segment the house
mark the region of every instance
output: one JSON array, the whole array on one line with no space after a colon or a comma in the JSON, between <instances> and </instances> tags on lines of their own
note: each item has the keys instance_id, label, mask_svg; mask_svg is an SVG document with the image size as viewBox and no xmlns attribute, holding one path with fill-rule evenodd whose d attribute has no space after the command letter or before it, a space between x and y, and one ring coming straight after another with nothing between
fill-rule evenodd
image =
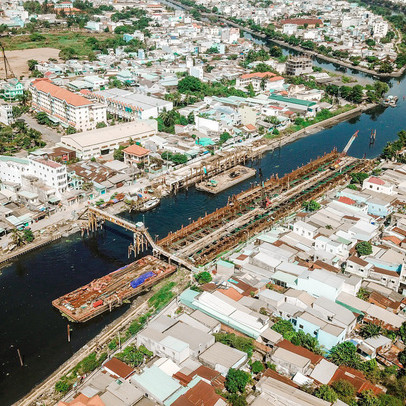
<instances>
[{"instance_id":1,"label":"house","mask_svg":"<svg viewBox=\"0 0 406 406\"><path fill-rule=\"evenodd\" d=\"M178 363L185 361L188 357L192 356L197 357L214 343L214 336L206 333L199 329L177 320L171 319L167 319L160 317L153 322L137 336L137 346L143 345L151 351L160 356L169 358Z\"/></svg>"},{"instance_id":2,"label":"house","mask_svg":"<svg viewBox=\"0 0 406 406\"><path fill-rule=\"evenodd\" d=\"M310 371L311 360L307 358L280 347L279 346L271 356L272 361L276 364L278 370L292 376L299 372L305 375Z\"/></svg>"},{"instance_id":3,"label":"house","mask_svg":"<svg viewBox=\"0 0 406 406\"><path fill-rule=\"evenodd\" d=\"M15 98L23 95L24 91L24 86L18 79L14 78L8 80L4 87L4 98L7 100L11 99L15 99Z\"/></svg>"},{"instance_id":4,"label":"house","mask_svg":"<svg viewBox=\"0 0 406 406\"><path fill-rule=\"evenodd\" d=\"M224 376L226 376L230 368L239 369L246 363L247 359L247 355L246 353L230 347L219 342L216 343L199 355L199 360L205 365L219 372Z\"/></svg>"},{"instance_id":5,"label":"house","mask_svg":"<svg viewBox=\"0 0 406 406\"><path fill-rule=\"evenodd\" d=\"M135 165L143 163L149 163L149 161L150 151L138 145L134 144L129 146L123 150L124 156L124 163L128 165Z\"/></svg>"},{"instance_id":6,"label":"house","mask_svg":"<svg viewBox=\"0 0 406 406\"><path fill-rule=\"evenodd\" d=\"M105 404L98 395L93 396L89 397L81 393L75 398L69 402L58 401L58 406L106 406Z\"/></svg>"},{"instance_id":7,"label":"house","mask_svg":"<svg viewBox=\"0 0 406 406\"><path fill-rule=\"evenodd\" d=\"M364 180L362 186L363 190L366 192L371 190L375 192L382 193L388 195L393 195L394 193L394 185L378 177L374 176L370 176L370 177Z\"/></svg>"},{"instance_id":8,"label":"house","mask_svg":"<svg viewBox=\"0 0 406 406\"><path fill-rule=\"evenodd\" d=\"M307 393L296 387L281 380L266 376L263 376L256 385L256 389L261 393L251 404L253 406L273 406L278 405L301 406L330 406L331 402L325 401Z\"/></svg>"},{"instance_id":9,"label":"house","mask_svg":"<svg viewBox=\"0 0 406 406\"><path fill-rule=\"evenodd\" d=\"M139 375L135 374L130 379L131 383L143 391L145 396L154 400L159 404L162 405L173 395L181 389L182 387L178 380L167 374L155 365L145 368L143 372Z\"/></svg>"},{"instance_id":10,"label":"house","mask_svg":"<svg viewBox=\"0 0 406 406\"><path fill-rule=\"evenodd\" d=\"M282 90L284 83L284 78L275 74L271 72L257 72L253 73L245 74L236 79L236 88L246 90L246 87L251 84L255 92L261 91L278 90Z\"/></svg>"},{"instance_id":11,"label":"house","mask_svg":"<svg viewBox=\"0 0 406 406\"><path fill-rule=\"evenodd\" d=\"M127 379L134 373L134 369L130 367L126 364L120 360L115 357L113 357L103 365L103 370L107 372L109 374L117 378Z\"/></svg>"},{"instance_id":12,"label":"house","mask_svg":"<svg viewBox=\"0 0 406 406\"><path fill-rule=\"evenodd\" d=\"M195 385L191 388L184 394L179 397L173 402L171 406L194 406L198 405L211 406L226 406L227 404L226 400L222 397L216 393L215 389L209 384L202 380Z\"/></svg>"}]
</instances>

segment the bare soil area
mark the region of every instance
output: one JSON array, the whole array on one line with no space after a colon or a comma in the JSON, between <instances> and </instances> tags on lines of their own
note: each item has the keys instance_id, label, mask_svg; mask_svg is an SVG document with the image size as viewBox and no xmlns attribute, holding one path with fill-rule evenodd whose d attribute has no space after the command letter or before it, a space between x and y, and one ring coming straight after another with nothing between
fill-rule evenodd
<instances>
[{"instance_id":1,"label":"bare soil area","mask_svg":"<svg viewBox=\"0 0 406 406\"><path fill-rule=\"evenodd\" d=\"M55 48L38 48L36 49L14 50L10 51L6 51L6 56L14 73L18 78L23 75L28 76L29 71L28 69L27 60L34 59L38 61L46 61L50 58L58 59L58 57L60 50ZM4 69L4 65L1 60L0 65L0 77L4 78L5 73Z\"/></svg>"}]
</instances>

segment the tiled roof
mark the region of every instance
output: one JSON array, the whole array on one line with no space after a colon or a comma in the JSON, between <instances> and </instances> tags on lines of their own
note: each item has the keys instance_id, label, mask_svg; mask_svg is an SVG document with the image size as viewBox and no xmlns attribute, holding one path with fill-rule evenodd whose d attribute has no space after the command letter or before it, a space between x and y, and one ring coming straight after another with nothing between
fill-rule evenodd
<instances>
[{"instance_id":1,"label":"tiled roof","mask_svg":"<svg viewBox=\"0 0 406 406\"><path fill-rule=\"evenodd\" d=\"M233 288L231 287L232 288L224 289L218 289L218 293L219 292L223 294L233 300L236 301L240 300L243 296L243 295Z\"/></svg>"},{"instance_id":2,"label":"tiled roof","mask_svg":"<svg viewBox=\"0 0 406 406\"><path fill-rule=\"evenodd\" d=\"M388 270L378 267L373 267L372 271L377 273L386 275L395 277L399 277L399 274L397 272Z\"/></svg>"},{"instance_id":3,"label":"tiled roof","mask_svg":"<svg viewBox=\"0 0 406 406\"><path fill-rule=\"evenodd\" d=\"M104 365L104 367L108 369L118 376L119 376L125 379L126 378L131 375L134 371L133 369L123 362L116 358L114 356L111 360L107 361Z\"/></svg>"},{"instance_id":4,"label":"tiled roof","mask_svg":"<svg viewBox=\"0 0 406 406\"><path fill-rule=\"evenodd\" d=\"M83 97L68 90L55 85L48 79L41 79L37 79L30 85L35 88L39 91L41 91L54 97L60 100L65 100L69 104L73 106L78 106L91 105L92 102Z\"/></svg>"},{"instance_id":5,"label":"tiled roof","mask_svg":"<svg viewBox=\"0 0 406 406\"><path fill-rule=\"evenodd\" d=\"M200 405L209 406L214 406L222 397L216 393L213 387L204 381L200 381L200 382L190 389L171 404L174 406L202 406Z\"/></svg>"},{"instance_id":6,"label":"tiled roof","mask_svg":"<svg viewBox=\"0 0 406 406\"><path fill-rule=\"evenodd\" d=\"M341 196L338 200L339 202L349 205L354 205L356 202L352 199L349 198L345 196Z\"/></svg>"},{"instance_id":7,"label":"tiled roof","mask_svg":"<svg viewBox=\"0 0 406 406\"><path fill-rule=\"evenodd\" d=\"M385 236L381 239L383 240L390 241L397 245L400 245L402 241L398 238L394 236Z\"/></svg>"},{"instance_id":8,"label":"tiled roof","mask_svg":"<svg viewBox=\"0 0 406 406\"><path fill-rule=\"evenodd\" d=\"M339 380L345 380L351 383L356 389L357 393L360 393L365 390L372 390L376 394L382 393L382 390L367 380L362 372L342 365L341 364L331 379L329 383L330 384Z\"/></svg>"},{"instance_id":9,"label":"tiled roof","mask_svg":"<svg viewBox=\"0 0 406 406\"><path fill-rule=\"evenodd\" d=\"M385 183L386 182L381 179L373 176L371 176L367 181L367 182L379 185L384 185Z\"/></svg>"},{"instance_id":10,"label":"tiled roof","mask_svg":"<svg viewBox=\"0 0 406 406\"><path fill-rule=\"evenodd\" d=\"M129 146L123 150L125 153L136 156L141 157L148 155L150 152L149 150L142 147L134 144Z\"/></svg>"},{"instance_id":11,"label":"tiled roof","mask_svg":"<svg viewBox=\"0 0 406 406\"><path fill-rule=\"evenodd\" d=\"M312 18L314 19L308 18L310 19L302 18L304 19L299 18L295 18L293 19L286 19L281 21L281 24L286 24L305 25L303 24L314 25L318 24L322 25L323 23L324 22L320 19L318 19Z\"/></svg>"},{"instance_id":12,"label":"tiled roof","mask_svg":"<svg viewBox=\"0 0 406 406\"><path fill-rule=\"evenodd\" d=\"M58 402L58 406L105 406L105 404L98 395L96 395L90 398L81 393L70 402L64 402L62 401Z\"/></svg>"},{"instance_id":13,"label":"tiled roof","mask_svg":"<svg viewBox=\"0 0 406 406\"><path fill-rule=\"evenodd\" d=\"M277 344L278 348L279 347L296 354L309 359L313 365L315 365L320 362L323 358L321 355L318 355L300 346L297 346L286 340L284 340Z\"/></svg>"},{"instance_id":14,"label":"tiled roof","mask_svg":"<svg viewBox=\"0 0 406 406\"><path fill-rule=\"evenodd\" d=\"M261 79L265 77L271 78L276 76L274 73L270 72L255 72L253 73L245 74L241 76L241 79L245 79L256 78Z\"/></svg>"}]
</instances>

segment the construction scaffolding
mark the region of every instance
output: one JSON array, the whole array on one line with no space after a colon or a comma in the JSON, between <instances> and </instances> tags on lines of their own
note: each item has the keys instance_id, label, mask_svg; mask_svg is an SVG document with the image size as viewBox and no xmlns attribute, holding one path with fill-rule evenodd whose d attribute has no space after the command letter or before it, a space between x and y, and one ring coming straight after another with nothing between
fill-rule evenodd
<instances>
[{"instance_id":1,"label":"construction scaffolding","mask_svg":"<svg viewBox=\"0 0 406 406\"><path fill-rule=\"evenodd\" d=\"M191 262L195 265L203 265L211 261L222 253L235 247L255 234L266 229L295 211L301 208L303 202L312 199L317 199L330 189L348 180L350 173L362 170L370 165L369 161L346 157L337 166L338 153L334 151L294 171L280 179L276 176L229 199L228 204L212 213L203 217L158 241L158 245L166 251Z\"/></svg>"}]
</instances>

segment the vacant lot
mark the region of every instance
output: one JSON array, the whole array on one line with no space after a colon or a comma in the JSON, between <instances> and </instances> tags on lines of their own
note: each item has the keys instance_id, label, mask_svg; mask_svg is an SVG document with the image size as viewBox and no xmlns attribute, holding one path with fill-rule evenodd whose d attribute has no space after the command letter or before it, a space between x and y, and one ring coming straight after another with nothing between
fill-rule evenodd
<instances>
[{"instance_id":1,"label":"vacant lot","mask_svg":"<svg viewBox=\"0 0 406 406\"><path fill-rule=\"evenodd\" d=\"M57 59L60 51L65 48L73 48L76 54L80 57L84 57L91 52L91 47L86 41L89 37L94 37L99 40L103 40L107 38L111 38L115 35L108 33L95 33L67 31L51 31L53 32L41 33L40 36L24 35L18 35L2 38L2 42L6 50L6 54L12 68L16 76L27 75L28 71L27 60L32 59L40 61L46 61L50 58ZM4 66L0 61L0 77L4 77Z\"/></svg>"},{"instance_id":2,"label":"vacant lot","mask_svg":"<svg viewBox=\"0 0 406 406\"><path fill-rule=\"evenodd\" d=\"M28 49L16 51L6 51L6 55L12 69L14 73L18 78L22 75L28 76L28 69L27 60L34 59L40 61L46 61L50 58L54 58L57 59L60 51L59 49L51 48L40 48L38 49ZM4 64L0 61L0 78L4 78Z\"/></svg>"}]
</instances>

